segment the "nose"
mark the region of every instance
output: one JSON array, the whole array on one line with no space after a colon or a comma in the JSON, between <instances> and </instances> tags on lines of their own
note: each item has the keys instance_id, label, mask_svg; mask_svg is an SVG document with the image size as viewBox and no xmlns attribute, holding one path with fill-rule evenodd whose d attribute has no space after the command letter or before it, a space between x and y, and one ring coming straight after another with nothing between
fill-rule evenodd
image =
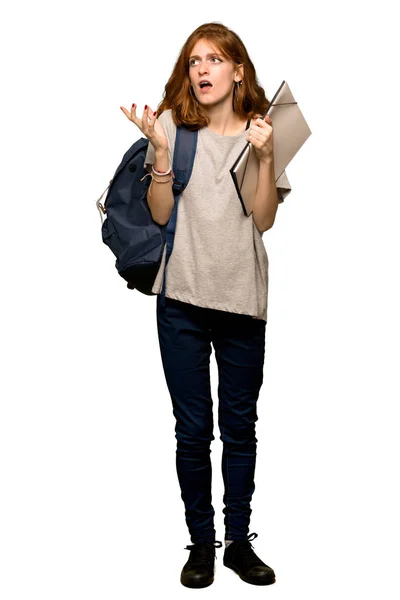
<instances>
[{"instance_id":1,"label":"nose","mask_svg":"<svg viewBox=\"0 0 400 600\"><path fill-rule=\"evenodd\" d=\"M204 69L203 64L204 61L203 60L199 66L199 74L202 75L205 73L208 73L208 69Z\"/></svg>"}]
</instances>

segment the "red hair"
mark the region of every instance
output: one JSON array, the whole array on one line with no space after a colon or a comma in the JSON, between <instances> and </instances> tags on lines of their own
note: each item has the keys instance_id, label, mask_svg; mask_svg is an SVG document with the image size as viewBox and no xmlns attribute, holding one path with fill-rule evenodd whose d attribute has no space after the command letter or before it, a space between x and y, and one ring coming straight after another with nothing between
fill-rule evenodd
<instances>
[{"instance_id":1,"label":"red hair","mask_svg":"<svg viewBox=\"0 0 400 600\"><path fill-rule=\"evenodd\" d=\"M171 109L174 123L178 126L182 124L193 131L209 125L210 119L203 111L192 90L189 75L189 58L195 44L200 40L206 40L212 43L226 59L232 61L235 68L243 64L243 84L234 86L232 101L233 111L242 118L252 119L265 113L270 104L263 89L258 82L254 66L242 41L237 34L219 22L210 22L199 26L188 38L182 48L171 75L165 87L163 98L157 109L157 117L165 110Z\"/></svg>"}]
</instances>

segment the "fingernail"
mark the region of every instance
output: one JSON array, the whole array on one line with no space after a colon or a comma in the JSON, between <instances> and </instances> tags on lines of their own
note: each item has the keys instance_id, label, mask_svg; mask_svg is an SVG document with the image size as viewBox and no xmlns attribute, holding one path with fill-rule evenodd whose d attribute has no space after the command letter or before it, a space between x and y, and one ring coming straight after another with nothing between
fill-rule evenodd
<instances>
[{"instance_id":1,"label":"fingernail","mask_svg":"<svg viewBox=\"0 0 400 600\"><path fill-rule=\"evenodd\" d=\"M132 105L132 108L136 106L136 104L134 102Z\"/></svg>"},{"instance_id":2,"label":"fingernail","mask_svg":"<svg viewBox=\"0 0 400 600\"><path fill-rule=\"evenodd\" d=\"M145 107L145 111L147 109L147 105L145 105L144 109Z\"/></svg>"},{"instance_id":3,"label":"fingernail","mask_svg":"<svg viewBox=\"0 0 400 600\"><path fill-rule=\"evenodd\" d=\"M157 112L156 110L154 113L153 111L153 116L156 116Z\"/></svg>"}]
</instances>

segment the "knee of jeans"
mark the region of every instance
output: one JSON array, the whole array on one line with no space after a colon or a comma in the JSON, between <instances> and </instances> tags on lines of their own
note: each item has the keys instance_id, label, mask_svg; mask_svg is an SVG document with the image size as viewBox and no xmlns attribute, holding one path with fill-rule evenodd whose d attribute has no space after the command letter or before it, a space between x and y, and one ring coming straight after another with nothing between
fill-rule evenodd
<instances>
[{"instance_id":1,"label":"knee of jeans","mask_svg":"<svg viewBox=\"0 0 400 600\"><path fill-rule=\"evenodd\" d=\"M181 432L178 430L176 433L177 444L177 448L181 450L196 451L202 451L209 448L211 443L215 438L214 434L211 432L187 432L189 431Z\"/></svg>"},{"instance_id":2,"label":"knee of jeans","mask_svg":"<svg viewBox=\"0 0 400 600\"><path fill-rule=\"evenodd\" d=\"M255 425L254 423L245 427L236 427L238 428L224 426L220 428L221 433L220 438L224 444L234 446L240 445L245 446L255 445L258 441L255 434Z\"/></svg>"}]
</instances>

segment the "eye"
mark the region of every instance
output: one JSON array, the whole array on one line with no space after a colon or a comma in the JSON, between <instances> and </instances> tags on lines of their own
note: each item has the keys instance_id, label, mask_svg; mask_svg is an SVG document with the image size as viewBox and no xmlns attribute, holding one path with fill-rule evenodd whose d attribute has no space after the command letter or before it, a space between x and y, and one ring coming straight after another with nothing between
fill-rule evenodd
<instances>
[{"instance_id":1,"label":"eye","mask_svg":"<svg viewBox=\"0 0 400 600\"><path fill-rule=\"evenodd\" d=\"M216 60L220 62L222 62L222 61L219 57L215 56L214 56L210 58L211 61L215 61ZM189 66L193 66L195 61L197 61L200 59L192 58L189 62Z\"/></svg>"}]
</instances>

